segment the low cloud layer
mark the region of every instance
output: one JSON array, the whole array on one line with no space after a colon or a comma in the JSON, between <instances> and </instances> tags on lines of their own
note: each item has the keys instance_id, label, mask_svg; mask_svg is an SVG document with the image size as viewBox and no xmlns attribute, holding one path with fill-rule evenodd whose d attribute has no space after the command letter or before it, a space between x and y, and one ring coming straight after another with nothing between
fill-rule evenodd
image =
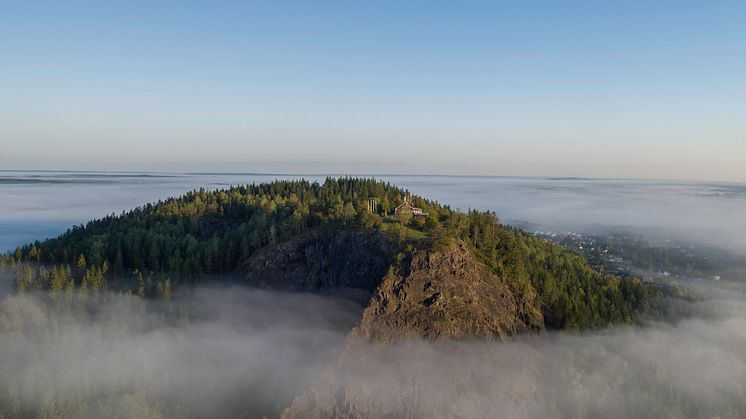
<instances>
[{"instance_id":1,"label":"low cloud layer","mask_svg":"<svg viewBox=\"0 0 746 419\"><path fill-rule=\"evenodd\" d=\"M712 246L746 256L746 224L743 220L743 209L746 205L746 185L729 183L584 179L562 178L398 176L377 176L381 179L409 189L415 193L464 210L469 208L496 211L500 218L509 223L532 223L548 229L571 229L585 231L612 227L645 234L651 238L669 237ZM301 176L236 174L168 174L16 172L3 172L0 178L0 252L11 250L19 245L60 234L72 225L132 208L201 187L210 189L278 179L297 179ZM323 181L324 175L304 176L311 181Z\"/></svg>"},{"instance_id":2,"label":"low cloud layer","mask_svg":"<svg viewBox=\"0 0 746 419\"><path fill-rule=\"evenodd\" d=\"M727 183L703 182L586 179L566 178L485 178L423 177L394 177L387 179L420 194L463 209L494 210L504 222L519 224L533 224L540 228L549 230L568 229L584 232L605 231L613 229L642 234L650 239L671 238L714 247L746 256L746 224L743 218L743 210L746 206L746 185Z\"/></svg>"},{"instance_id":3,"label":"low cloud layer","mask_svg":"<svg viewBox=\"0 0 746 419\"><path fill-rule=\"evenodd\" d=\"M366 416L391 415L395 417L512 417L516 418L569 417L589 418L604 417L741 417L746 414L746 301L739 287L723 290L694 305L697 316L674 324L655 324L582 335L553 333L506 342L433 343L412 341L393 346L368 345L345 338L359 315L360 306L345 300L304 294L291 294L230 287L194 290L177 295L167 303L114 294L68 301L64 295L5 296L0 303L0 408L6 416L61 412L61 417L273 417L300 395L289 415L313 400L316 408L350 405Z\"/></svg>"},{"instance_id":4,"label":"low cloud layer","mask_svg":"<svg viewBox=\"0 0 746 419\"><path fill-rule=\"evenodd\" d=\"M737 418L746 416L746 313L743 295L737 288L719 292L692 306L698 316L673 324L650 324L642 328L625 328L581 335L555 332L505 343L467 342L441 344L413 342L391 347L352 344L335 370L303 400L295 405L296 412L325 400L336 400L337 406L355 406L355 411L365 417L418 417L603 418L609 417L624 418Z\"/></svg>"},{"instance_id":5,"label":"low cloud layer","mask_svg":"<svg viewBox=\"0 0 746 419\"><path fill-rule=\"evenodd\" d=\"M335 357L345 334L357 317L360 307L347 301L308 295L297 295L231 288L227 289L204 289L180 295L171 303L162 303L114 294L91 298L75 298L70 307L65 295L7 296L0 304L0 408L7 417L19 412L22 417L48 412L66 413L60 417L103 417L112 413L116 417L257 417L274 412L310 384L320 369Z\"/></svg>"},{"instance_id":6,"label":"low cloud layer","mask_svg":"<svg viewBox=\"0 0 746 419\"><path fill-rule=\"evenodd\" d=\"M138 417L222 418L276 416L299 396L289 414L312 408L323 411L331 406L354 408L368 416L427 418L437 417L584 418L618 417L643 418L746 418L746 299L742 285L710 283L697 290L707 298L691 306L695 316L674 324L651 324L641 328L624 328L582 335L553 333L506 342L466 342L439 344L416 341L385 347L350 341L346 335L357 320L362 307L345 299L214 286L180 293L167 303L114 294L68 300L58 295L12 296L9 282L0 279L0 413L7 417L53 416L63 418ZM651 182L485 178L391 177L391 181L455 207L490 209L509 222L540 222L553 228L630 227L645 232L678 237L746 255L746 228L742 216L746 192L740 185ZM167 193L180 193L195 186L254 181L252 176L107 180L98 186L87 183L16 185L1 190L0 250L62 231L68 224L138 205Z\"/></svg>"}]
</instances>

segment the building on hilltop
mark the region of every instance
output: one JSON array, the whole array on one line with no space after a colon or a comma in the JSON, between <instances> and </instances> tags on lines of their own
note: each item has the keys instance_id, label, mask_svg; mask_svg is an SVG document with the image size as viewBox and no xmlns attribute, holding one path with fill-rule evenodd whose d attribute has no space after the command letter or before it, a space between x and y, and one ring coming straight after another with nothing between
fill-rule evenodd
<instances>
[{"instance_id":1,"label":"building on hilltop","mask_svg":"<svg viewBox=\"0 0 746 419\"><path fill-rule=\"evenodd\" d=\"M409 201L408 197L405 197L403 202L398 206L394 210L395 215L410 214L414 216L426 216L427 214L420 208L414 207Z\"/></svg>"}]
</instances>

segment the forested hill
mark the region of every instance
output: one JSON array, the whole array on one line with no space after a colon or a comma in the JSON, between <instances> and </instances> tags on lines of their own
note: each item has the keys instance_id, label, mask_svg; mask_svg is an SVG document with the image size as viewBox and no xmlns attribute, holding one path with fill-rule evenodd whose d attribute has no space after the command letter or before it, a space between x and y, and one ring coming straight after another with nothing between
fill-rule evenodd
<instances>
[{"instance_id":1,"label":"forested hill","mask_svg":"<svg viewBox=\"0 0 746 419\"><path fill-rule=\"evenodd\" d=\"M425 216L392 216L393 210L409 196L406 190L372 179L348 178L328 178L323 184L300 181L279 181L215 191L200 190L90 222L86 226L75 227L59 237L18 249L15 254L4 257L5 262L39 261L57 268L33 274L28 270L18 281L18 290L97 288L106 286L107 278L114 278L125 287L141 295L168 295L173 283L202 281L228 274L239 274L249 261L290 241L320 231L327 237L342 237L341 232L364 231L384 239L397 255L392 264L418 249L445 249L455 241L466 247L496 276L507 284L521 306L540 312L547 327L581 329L634 321L639 313L654 311L663 298L659 287L635 279L625 280L593 271L581 257L562 247L550 244L514 228L500 224L494 213L477 211L461 212L421 197L412 196L409 202L425 211ZM346 268L334 267L335 260L324 260L328 272L338 272ZM355 235L347 234L351 241L343 246L355 246Z\"/></svg>"}]
</instances>

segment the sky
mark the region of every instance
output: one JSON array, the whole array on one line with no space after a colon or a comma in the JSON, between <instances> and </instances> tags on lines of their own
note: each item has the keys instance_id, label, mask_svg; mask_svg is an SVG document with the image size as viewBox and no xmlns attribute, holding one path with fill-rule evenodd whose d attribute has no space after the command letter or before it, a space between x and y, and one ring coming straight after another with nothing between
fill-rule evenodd
<instances>
[{"instance_id":1,"label":"sky","mask_svg":"<svg viewBox=\"0 0 746 419\"><path fill-rule=\"evenodd\" d=\"M288 173L401 173L540 176L571 176L746 181L746 1L452 1L292 1L0 2L0 169L200 171L231 171Z\"/></svg>"}]
</instances>

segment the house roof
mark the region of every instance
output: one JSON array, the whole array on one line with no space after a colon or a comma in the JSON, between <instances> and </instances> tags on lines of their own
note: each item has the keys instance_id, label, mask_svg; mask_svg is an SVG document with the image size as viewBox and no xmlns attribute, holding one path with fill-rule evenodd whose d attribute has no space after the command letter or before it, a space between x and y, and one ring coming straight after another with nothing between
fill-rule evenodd
<instances>
[{"instance_id":1,"label":"house roof","mask_svg":"<svg viewBox=\"0 0 746 419\"><path fill-rule=\"evenodd\" d=\"M421 211L423 210L420 208L414 207L409 201L407 197L405 197L403 202L398 206L395 208L395 212L396 211L403 207L409 207L411 210L416 211L418 210Z\"/></svg>"}]
</instances>

